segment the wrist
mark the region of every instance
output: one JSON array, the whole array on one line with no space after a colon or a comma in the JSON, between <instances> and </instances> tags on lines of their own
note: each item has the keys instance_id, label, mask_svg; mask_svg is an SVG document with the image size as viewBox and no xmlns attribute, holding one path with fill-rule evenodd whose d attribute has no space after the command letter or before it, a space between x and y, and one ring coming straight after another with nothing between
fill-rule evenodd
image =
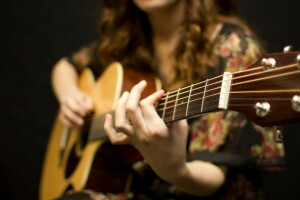
<instances>
[{"instance_id":1,"label":"wrist","mask_svg":"<svg viewBox=\"0 0 300 200\"><path fill-rule=\"evenodd\" d=\"M165 180L171 183L176 185L187 177L189 173L188 164L185 162L182 163L177 165L178 166L172 165L171 165L169 169L166 169L163 177Z\"/></svg>"},{"instance_id":2,"label":"wrist","mask_svg":"<svg viewBox=\"0 0 300 200\"><path fill-rule=\"evenodd\" d=\"M68 87L62 88L61 90L56 92L57 94L57 98L60 104L61 104L68 98L75 95L76 93L80 92L80 90L76 85L72 86L71 85Z\"/></svg>"}]
</instances>

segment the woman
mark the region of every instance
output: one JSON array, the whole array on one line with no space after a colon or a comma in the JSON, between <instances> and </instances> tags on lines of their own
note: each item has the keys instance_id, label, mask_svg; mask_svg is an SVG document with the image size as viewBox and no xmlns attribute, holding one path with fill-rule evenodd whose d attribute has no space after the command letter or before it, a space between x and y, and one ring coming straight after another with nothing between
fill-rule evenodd
<instances>
[{"instance_id":1,"label":"woman","mask_svg":"<svg viewBox=\"0 0 300 200\"><path fill-rule=\"evenodd\" d=\"M86 66L94 66L94 71L98 74L109 64L114 61L119 61L125 66L144 71L153 72L161 79L164 89L170 90L219 75L225 71L238 71L250 66L257 58L261 51L257 41L247 26L235 16L235 8L233 2L229 0L107 0L103 2L103 14L100 25L101 41L76 53L69 59L64 58L57 63L53 72L53 87L61 106L60 120L67 126L76 128L83 124L83 118L93 107L93 100L78 88L76 82L78 76L76 72ZM154 105L162 96L164 92L159 91L144 99L140 99L141 92L145 89L147 83L143 81L121 96L116 109L115 124L111 115L106 115L105 130L112 144L131 144L138 149L143 156L145 161L158 176L159 181L151 186L154 192L142 195L142 199L188 199L204 197L214 199L258 199L263 197L259 182L259 173L255 170L258 163L262 167L276 165L279 157L283 155L282 146L274 143L270 135L274 131L253 125L237 112L222 112L210 114L189 121L183 120L166 126L156 113ZM173 185L165 191L154 195L164 185L165 181ZM108 198L102 194L90 193L91 197ZM65 73L70 75L66 80ZM264 152L268 148L270 152Z\"/></svg>"}]
</instances>

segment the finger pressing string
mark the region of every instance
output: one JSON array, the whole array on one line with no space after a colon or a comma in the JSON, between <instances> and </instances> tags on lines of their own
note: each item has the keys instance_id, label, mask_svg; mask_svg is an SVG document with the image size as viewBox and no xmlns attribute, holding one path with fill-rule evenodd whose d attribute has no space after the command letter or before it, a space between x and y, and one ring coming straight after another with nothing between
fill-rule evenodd
<instances>
[{"instance_id":1,"label":"finger pressing string","mask_svg":"<svg viewBox=\"0 0 300 200\"><path fill-rule=\"evenodd\" d=\"M129 144L129 137L125 134L121 132L117 132L117 131L113 126L113 119L111 115L110 114L106 114L105 118L104 129L106 133L112 144Z\"/></svg>"},{"instance_id":2,"label":"finger pressing string","mask_svg":"<svg viewBox=\"0 0 300 200\"><path fill-rule=\"evenodd\" d=\"M131 122L135 129L143 132L148 129L147 128L141 110L139 106L141 95L145 88L147 84L146 81L143 80L133 87L129 94L128 101L126 105L126 111ZM138 131L136 132L138 133L140 131Z\"/></svg>"}]
</instances>

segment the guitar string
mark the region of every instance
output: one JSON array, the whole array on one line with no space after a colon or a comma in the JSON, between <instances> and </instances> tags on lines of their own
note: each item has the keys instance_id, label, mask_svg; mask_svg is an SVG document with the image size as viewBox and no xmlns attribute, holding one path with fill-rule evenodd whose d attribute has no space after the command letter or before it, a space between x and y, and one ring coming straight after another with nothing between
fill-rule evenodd
<instances>
[{"instance_id":1,"label":"guitar string","mask_svg":"<svg viewBox=\"0 0 300 200\"><path fill-rule=\"evenodd\" d=\"M300 92L300 90L266 90L264 91L240 91L230 92L231 94L234 93L264 93L268 92L268 93L288 92ZM220 94L221 93L217 93L204 97L207 99L209 98L207 97L212 97ZM167 109L171 108L171 111L169 112L163 111L167 114L173 111L173 105L170 106L168 106ZM192 101L199 101L204 99L202 98L197 98L199 99L195 99ZM211 100L205 103L207 103L207 104L217 100ZM185 102L178 105L177 106L188 104ZM267 79L276 77L278 76L272 76L270 77L264 79ZM182 102L184 98L185 99L188 97L185 97L181 98L181 100ZM183 109L179 110L177 108L176 112L178 112L182 110ZM257 80L253 80L253 81L262 80L260 79L255 79ZM288 75L291 73L287 73L284 75ZM243 100L247 100L247 98L243 98ZM207 110L209 107L204 108ZM238 84L242 84L243 82L241 83L236 83ZM158 109L158 111L161 111L161 109ZM269 98L264 98L265 100ZM233 84L231 85L235 85L237 84ZM169 103L171 102L167 102L167 104ZM164 107L166 107L165 105Z\"/></svg>"},{"instance_id":2,"label":"guitar string","mask_svg":"<svg viewBox=\"0 0 300 200\"><path fill-rule=\"evenodd\" d=\"M255 91L246 91L246 93L266 93L266 92L270 93L287 92L285 93L292 92L300 92L300 88L299 90L273 90ZM211 95L210 95L205 98L207 98L215 96L220 94L221 93L216 93ZM251 100L254 98L236 98L235 99ZM245 91L235 91L233 92L229 92L232 93L245 93ZM230 106L244 106L246 105L234 104L230 104ZM218 100L220 99L214 99L216 100L211 100L205 103L210 103ZM199 99L195 99L191 102L202 100L202 98L197 98ZM286 99L281 99L281 101L290 101L290 99L288 98ZM170 107L171 109L171 111L174 107L175 106L171 106L166 108L168 110ZM215 108L215 106L210 106L212 107L206 107L206 109L213 108ZM177 105L178 107L187 103L182 103ZM179 109L175 110L178 112L186 109L183 109L177 110ZM261 98L264 100L268 100L270 98ZM267 79L272 78L274 78L274 76L270 76L272 77L268 77ZM193 112L188 113L192 115L193 115ZM189 108L192 108L196 106L193 106ZM170 113L171 112L167 112L166 114ZM259 100L259 98L255 99L258 100ZM157 110L160 111L161 111L161 109ZM186 96L185 98L187 98ZM253 106L252 104L251 106ZM182 98L181 99L182 101Z\"/></svg>"},{"instance_id":3,"label":"guitar string","mask_svg":"<svg viewBox=\"0 0 300 200\"><path fill-rule=\"evenodd\" d=\"M89 139L107 138L106 135L107 134L100 134L100 136L98 135L99 133L99 129L98 128L94 129L92 127L92 132L96 133L91 135L94 135ZM290 91L282 90L271 90L259 91L260 93L267 92L271 92L271 93L280 91L281 92L300 92L300 88L299 90L288 90ZM189 112L189 116L191 116L199 114L199 113L196 109L192 109L198 106L200 105L196 105L194 106L190 106L190 108L191 112ZM290 98L267 98L267 100L284 101L290 101ZM263 98L230 98L235 100L237 99L248 100L260 100ZM231 106L244 106L242 107L249 106L253 107L253 104L228 104ZM171 117L164 118L165 121L174 121L174 117L170 116ZM103 118L99 120L104 123L103 116L104 114L100 115L102 116L98 116L98 118ZM185 109L184 109L175 110L178 112L181 111L185 111ZM220 99L214 99L216 100L211 100L210 102L218 101ZM215 106L206 107L209 109L212 108L215 108ZM186 118L187 116L181 114L182 118ZM237 93L242 93L242 91L237 91L239 92L234 92ZM180 115L177 115L177 117L176 121ZM254 90L253 93L256 93ZM264 100L266 100L265 97ZM99 128L102 129L104 128Z\"/></svg>"},{"instance_id":4,"label":"guitar string","mask_svg":"<svg viewBox=\"0 0 300 200\"><path fill-rule=\"evenodd\" d=\"M296 89L292 90L269 90L251 91L238 91L230 92L230 94L236 93L244 93L242 94L249 93L273 93L286 92L284 93L299 92L300 94L300 89ZM214 93L216 94L212 94L206 97L207 100L209 96L210 97L211 97L219 95L221 93ZM172 111L173 109L173 105L169 106L167 106L166 109L168 109ZM202 98L200 98L192 100L192 102L198 101L202 101ZM216 100L211 100L206 102L208 104ZM188 104L185 102L178 105L177 106ZM252 98L250 98L241 98L244 100L248 100ZM183 97L185 98L181 98L182 101L188 97ZM270 98L263 98L261 99L267 100ZM158 112L162 110L158 108ZM171 112L166 112L166 114L170 113ZM272 76L271 78L273 78Z\"/></svg>"},{"instance_id":5,"label":"guitar string","mask_svg":"<svg viewBox=\"0 0 300 200\"><path fill-rule=\"evenodd\" d=\"M251 76L256 75L258 75L262 73L272 72L284 69L289 68L296 66L297 65L287 65L287 66L280 68L268 71L260 72L246 75L242 76L239 76L231 79L231 80L235 80ZM218 83L222 83L222 81L218 81L218 82L211 83L206 86L209 86L216 85ZM220 87L216 87L214 88L206 91L212 91L218 89L220 89ZM231 85L244 84L242 83L247 83L246 81L244 82L239 82ZM203 87L199 87L192 90L196 90L206 87L204 86ZM260 79L252 79L254 80L250 80L253 82L258 80L262 80ZM191 86L188 86L181 89L189 88ZM169 96L169 98L172 97L171 98L177 95L173 95L171 96ZM182 93L180 94L183 94L189 92L187 91ZM171 92L173 93L177 92L177 90L173 91L175 92ZM164 100L164 96L163 98L160 100ZM267 76L270 77L272 78L272 76ZM204 82L200 82L202 83L204 84ZM282 75L281 73L279 76ZM294 72L297 73L299 72ZM287 74L282 74L285 75ZM268 78L263 78L266 79ZM233 74L235 74L234 72ZM221 76L223 76L222 74ZM210 78L209 80L211 80ZM195 83L194 85L196 85ZM201 94L200 92L199 94Z\"/></svg>"},{"instance_id":6,"label":"guitar string","mask_svg":"<svg viewBox=\"0 0 300 200\"><path fill-rule=\"evenodd\" d=\"M257 101L261 100L278 101L289 101L290 103L291 99L289 98L252 98L232 98L230 99L237 100L247 100L252 101L256 100ZM189 107L189 111L190 110L192 111L187 114L192 115L195 113L199 113L199 109L201 108L197 109L192 109L201 106L199 105L198 104L193 106L193 105ZM247 104L228 104L229 106L233 106L238 107L236 106L242 107L249 106L253 106L253 104L249 104L251 103ZM176 112L179 113L178 115L183 115L179 112L187 110L186 109L186 107L185 107L181 109L179 105L178 106L179 109L176 109ZM211 109L219 109L215 107L218 105L211 105L213 106L208 106L206 107L206 111L208 111ZM172 115L173 109L169 109L170 112L167 111L165 115L167 116L171 113ZM209 103L211 103L219 101L219 99L213 99L215 100L210 100ZM184 105L188 103L184 103L180 105ZM296 92L300 92L300 88L299 90ZM168 118L164 118L164 120L169 118L167 117ZM171 118L173 117L168 117ZM276 92L275 90L274 92ZM199 100L198 98L197 100ZM179 116L175 116L177 117ZM186 114L185 115L186 117Z\"/></svg>"},{"instance_id":7,"label":"guitar string","mask_svg":"<svg viewBox=\"0 0 300 200\"><path fill-rule=\"evenodd\" d=\"M248 100L252 101L256 100L257 101L261 100L278 101L289 101L290 103L291 99L289 98L232 98L230 99L237 100ZM190 105L189 110L192 110L188 113L190 117L196 114L199 114L199 109L201 108L195 109L196 108L200 106L198 103L197 105L191 106ZM185 111L186 109L186 107L182 108L181 110L179 106L178 105L179 109L176 109L177 118L181 116L185 117L189 117L187 115L180 111ZM253 107L253 104L247 103L249 104L236 104L230 103L232 104L228 104L229 106L242 107L250 106ZM213 111L209 109L219 109L215 107L217 106L215 105L210 106L206 107L207 112L211 112ZM168 121L168 119L172 119L170 120L173 121L173 117L171 116L167 116L169 117L164 118L164 120ZM216 102L220 99L215 99L208 102L212 103L213 102ZM172 115L172 109L171 112L167 112L166 115L167 115L171 113ZM185 103L181 105L188 104L186 103ZM300 90L297 91L300 92Z\"/></svg>"},{"instance_id":8,"label":"guitar string","mask_svg":"<svg viewBox=\"0 0 300 200\"><path fill-rule=\"evenodd\" d=\"M252 71L259 70L263 67L261 66L260 66L253 68L249 69L245 69L245 70L232 73L233 74L237 75L238 74L243 74L241 73ZM215 77L214 77L210 79L208 79L208 81L211 81L215 79L223 77L223 74L220 75ZM207 80L204 81L198 82L193 84L194 86L197 85L202 84L206 85L205 84ZM169 94L176 93L178 89L175 89L170 91L169 90ZM218 82L211 83L206 86L211 86L221 82L222 81L218 81ZM190 86L181 87L182 90L187 89L191 86L189 85ZM205 88L203 87L197 87L199 88L195 88L195 90L202 88ZM163 96L161 100L164 100L164 96ZM281 68L283 68L282 66ZM250 75L252 75L251 73Z\"/></svg>"},{"instance_id":9,"label":"guitar string","mask_svg":"<svg viewBox=\"0 0 300 200\"><path fill-rule=\"evenodd\" d=\"M230 81L235 80L248 77L255 75L259 75L263 73L267 73L277 71L286 69L291 68L296 66L296 64L292 64L290 65L282 66L282 67L271 70L264 71L260 72L252 73L242 76L238 76L234 78L230 79L232 80ZM244 72L257 70L264 68L261 66L259 67L257 67L252 70L246 70L238 72L231 73L234 75L240 74ZM213 82L214 83L209 83L207 86L210 86L215 85L222 82L222 79L221 81ZM220 75L211 79L208 79L208 81L215 80L213 79L219 78L225 75ZM202 81L195 84L193 85L205 84L206 81ZM205 86L201 86L203 87L194 88L193 90L197 90L198 89L204 88ZM178 89L176 89L172 91L168 94L177 92ZM221 89L218 87L210 90L209 91L215 90L216 89ZM187 86L182 88L183 89L189 88L191 86ZM168 98L173 97L177 94L169 96L170 97ZM163 100L165 99L164 96L163 96L161 100ZM186 92L184 92L180 94L184 94ZM239 84L241 84L240 82Z\"/></svg>"},{"instance_id":10,"label":"guitar string","mask_svg":"<svg viewBox=\"0 0 300 200\"><path fill-rule=\"evenodd\" d=\"M274 90L256 91L252 91L252 93L264 93L269 92L267 93L272 93L277 92L275 93L282 92L288 93L291 92L300 92L300 88L299 90ZM267 100L286 101L290 101L290 98L264 98L262 99ZM231 98L229 99L236 100L260 100L263 98ZM194 112L193 111L195 107L200 106L198 105L194 105L196 106L192 106L188 107L190 108L192 112L189 112L190 115L193 115L198 113L198 111ZM242 104L244 105L238 104L228 104L231 106L253 106L253 104ZM96 118L101 120L99 124L104 124L104 114L101 115ZM176 112L185 111L185 108L181 109L177 109ZM209 103L211 103L219 100L220 99L216 99L209 101ZM91 129L96 132L99 130L98 126L97 128L93 128ZM186 103L182 103L177 106L180 108L180 105L184 105L188 103L187 101ZM206 107L206 109L215 108L215 106L209 106L211 107ZM172 119L172 117L166 117L168 118L164 118L164 120ZM202 98L200 98L192 101L189 102L198 101ZM236 91L238 92L233 92L236 93L244 93L241 91ZM175 107L169 107L165 109L168 110L170 110L169 108L173 108ZM171 110L171 112L167 112L166 114L171 113L173 113L172 109ZM218 94L213 94L215 95L211 95L209 96L214 96ZM157 110L160 111L162 110ZM98 121L97 119L96 121ZM101 127L100 128L101 130Z\"/></svg>"},{"instance_id":11,"label":"guitar string","mask_svg":"<svg viewBox=\"0 0 300 200\"><path fill-rule=\"evenodd\" d=\"M233 93L261 93L266 92L270 93L287 92L300 92L300 88L299 90L295 89L296 90L268 90L250 91L240 91L230 92L230 94ZM252 82L259 80L271 79L279 76L283 77L285 75L289 75L293 74L300 73L300 71L295 71L297 72L291 72L283 74L270 76L265 78L256 79L248 81L245 81L240 83L232 84L233 85L241 84L245 83ZM218 95L221 93L216 93L205 97L206 98ZM199 99L195 99L192 101L198 101L203 99L201 98L197 98ZM167 109L171 108L171 110L173 109L173 105L170 106L165 109ZM184 97L179 100L187 99L186 98L188 97ZM243 98L243 100L247 100L247 98ZM209 101L205 103L209 103L212 101ZM181 104L186 104L186 102L185 102ZM161 111L161 109L158 109L158 111ZM197 93L199 94L194 94L197 95L202 93ZM265 99L269 99L267 98L262 98ZM166 102L168 103L166 104L170 103L170 102ZM216 89L220 89L220 86L219 88ZM179 105L176 106L180 106L180 104ZM215 90L214 88L213 90ZM214 99L213 101L215 101ZM171 104L172 102L171 100Z\"/></svg>"},{"instance_id":12,"label":"guitar string","mask_svg":"<svg viewBox=\"0 0 300 200\"><path fill-rule=\"evenodd\" d=\"M230 98L235 100L239 99L246 100L268 100L285 101L290 101L290 98L251 98ZM300 88L299 90L273 90L259 91L259 93L267 92L272 93L277 92L275 93L282 92L287 92L285 93L292 92L300 92ZM196 110L198 109L192 109L195 108L200 105L196 105L194 106L190 106L190 108L191 112L189 112L189 116L192 116L195 115L200 113ZM249 106L253 106L253 104L228 104L231 106L244 106L242 107ZM164 118L165 121L169 121L168 120L172 121L175 119L171 116L169 117ZM176 112L185 111L185 108L182 109L177 109ZM215 106L208 106L210 107L206 107L206 109L211 109L211 108L215 109ZM208 102L210 102L211 103L219 100L220 99L215 99ZM188 117L186 115L182 115L181 113L182 118ZM94 131L96 132L100 130L96 128ZM242 93L242 91L237 91L239 92L234 92L237 93ZM258 92L253 91L253 93L257 93ZM177 114L177 116L175 117L181 116ZM182 105L186 104L187 103L183 103ZM171 112L167 112L166 114L167 114ZM178 105L179 108L181 107L179 107L180 105ZM100 121L104 122L103 120ZM103 116L104 115L100 116L103 117ZM196 101L195 99L194 101Z\"/></svg>"},{"instance_id":13,"label":"guitar string","mask_svg":"<svg viewBox=\"0 0 300 200\"><path fill-rule=\"evenodd\" d=\"M236 80L238 79L247 77L264 73L267 73L285 69L297 66L297 64L293 64L289 65L283 66L282 67L270 70L249 74L242 76L238 76L234 78L230 79L232 80ZM232 86L245 83L252 82L259 80L268 79L280 76L293 74L298 73L300 72L298 71L295 72L282 74L275 76L270 76L266 78L257 79L249 80L251 81L246 81L239 83L232 84ZM264 68L261 66L253 68L250 69L232 73L233 74L235 75L244 73L246 72L258 70ZM219 81L217 82L211 83L206 86L211 86L221 82L223 81ZM224 75L220 75L211 79L208 80L210 81L221 77ZM217 87L206 91L208 92L211 91L218 89L220 89L220 87ZM204 83L206 81L202 81L204 82L201 82L193 84L194 86L197 85ZM176 92L179 90L177 89L174 90L169 92L169 95L171 92L171 94ZM206 98L220 94L221 93L215 93L215 94L207 96ZM203 88L205 87L199 87L194 89L192 90L194 91L198 89ZM200 92L200 93L193 94L192 96L198 95L204 92ZM191 86L185 86L187 87L182 87L181 89L189 88ZM90 119L85 119L88 120L92 120L93 118L94 117L90 117ZM183 97L185 98L181 98L178 100L181 100L188 97ZM247 91L239 91L244 93L246 92L247 94ZM188 92L184 92L179 95L181 95ZM176 96L174 95L172 95L168 98ZM200 99L192 100L194 101L202 99L201 97ZM173 108L171 107L167 107L166 109ZM275 90L274 90L273 92L279 92ZM162 99L163 101L164 99L164 95ZM171 101L167 103L171 103L173 101ZM163 103L159 105L164 105ZM180 103L178 106L181 105Z\"/></svg>"},{"instance_id":14,"label":"guitar string","mask_svg":"<svg viewBox=\"0 0 300 200\"><path fill-rule=\"evenodd\" d=\"M294 90L270 90L252 91L247 91L247 93L254 93L252 94L258 93L256 94L263 93L290 93L299 92L300 94L300 89L296 90L296 89ZM248 100L252 100L255 98L234 98L230 98L228 99L235 100L233 99ZM230 92L230 94L234 93L237 94L245 94L245 92L243 91L236 91L234 92ZM196 99L189 101L189 103L199 101L203 100L201 99L203 98L200 98ZM275 98L257 98L256 98L254 99L259 100L263 99L266 100L271 100ZM221 93L217 93L210 95L205 98L212 97L219 95ZM168 107L166 107L166 110L171 110L175 107L172 105ZM187 101L180 104L177 104L177 107L187 104L188 103ZM219 100L219 97L218 99L211 100L204 103L210 103ZM164 109L159 109L156 111L161 111ZM285 99L283 98L276 98L277 99ZM286 98L286 100L291 100L288 98ZM225 98L220 98L220 99L224 99ZM187 98L186 96L185 98ZM184 99L183 97L182 99Z\"/></svg>"}]
</instances>

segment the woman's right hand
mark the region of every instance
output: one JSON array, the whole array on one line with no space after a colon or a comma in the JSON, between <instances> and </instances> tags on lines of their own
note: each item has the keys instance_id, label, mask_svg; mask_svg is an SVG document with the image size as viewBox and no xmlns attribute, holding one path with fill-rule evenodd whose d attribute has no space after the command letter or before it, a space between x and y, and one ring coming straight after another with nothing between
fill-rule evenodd
<instances>
[{"instance_id":1,"label":"woman's right hand","mask_svg":"<svg viewBox=\"0 0 300 200\"><path fill-rule=\"evenodd\" d=\"M93 108L93 101L91 97L89 95L82 91L78 89L63 97L60 102L60 109L59 118L63 125L64 125L71 128L77 128L84 124L84 118Z\"/></svg>"}]
</instances>

